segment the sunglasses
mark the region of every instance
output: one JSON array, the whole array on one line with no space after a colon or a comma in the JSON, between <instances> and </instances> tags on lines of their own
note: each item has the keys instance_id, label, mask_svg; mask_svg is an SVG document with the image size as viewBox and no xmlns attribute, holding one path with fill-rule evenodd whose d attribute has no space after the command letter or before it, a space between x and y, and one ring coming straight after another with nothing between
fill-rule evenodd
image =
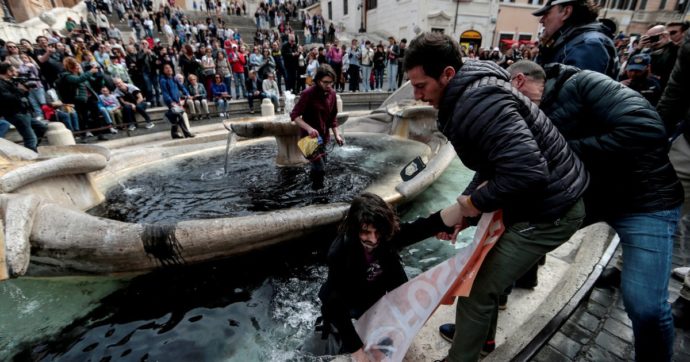
<instances>
[{"instance_id":1,"label":"sunglasses","mask_svg":"<svg viewBox=\"0 0 690 362\"><path fill-rule=\"evenodd\" d=\"M673 31L669 31L670 36L671 35L674 35L680 32L677 30L671 30Z\"/></svg>"},{"instance_id":2,"label":"sunglasses","mask_svg":"<svg viewBox=\"0 0 690 362\"><path fill-rule=\"evenodd\" d=\"M12 48L17 48L17 46L7 45L9 46L5 46L9 49Z\"/></svg>"}]
</instances>

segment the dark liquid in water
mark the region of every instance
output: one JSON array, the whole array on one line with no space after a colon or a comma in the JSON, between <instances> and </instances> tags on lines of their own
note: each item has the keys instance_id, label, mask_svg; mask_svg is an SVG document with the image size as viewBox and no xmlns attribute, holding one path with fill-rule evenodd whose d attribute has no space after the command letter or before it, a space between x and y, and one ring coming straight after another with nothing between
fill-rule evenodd
<instances>
[{"instance_id":1,"label":"dark liquid in water","mask_svg":"<svg viewBox=\"0 0 690 362\"><path fill-rule=\"evenodd\" d=\"M104 203L88 211L90 214L127 222L175 222L184 220L242 216L258 212L284 209L322 203L348 202L383 174L396 173L408 162L423 152L425 146L383 137L379 139L347 138L347 145L342 148L336 146L328 154L324 187L316 191L312 189L308 164L301 167L279 167L275 165L276 148L274 144L259 144L241 148L231 154L227 175L223 171L224 155L210 157L189 159L158 169L130 177L108 192Z\"/></svg>"}]
</instances>

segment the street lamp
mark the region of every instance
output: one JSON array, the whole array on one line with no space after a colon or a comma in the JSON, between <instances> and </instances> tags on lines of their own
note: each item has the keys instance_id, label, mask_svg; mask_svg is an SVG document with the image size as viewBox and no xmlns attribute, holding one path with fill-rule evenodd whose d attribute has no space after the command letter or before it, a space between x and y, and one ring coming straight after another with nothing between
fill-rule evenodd
<instances>
[{"instance_id":1,"label":"street lamp","mask_svg":"<svg viewBox=\"0 0 690 362\"><path fill-rule=\"evenodd\" d=\"M359 32L362 33L366 32L366 29L364 23L365 23L366 7L366 0L361 0L357 7L358 10L361 10L361 20Z\"/></svg>"},{"instance_id":2,"label":"street lamp","mask_svg":"<svg viewBox=\"0 0 690 362\"><path fill-rule=\"evenodd\" d=\"M7 3L7 0L2 0L2 6L4 15L2 19L5 22L11 23L15 23L15 20L9 7Z\"/></svg>"}]
</instances>

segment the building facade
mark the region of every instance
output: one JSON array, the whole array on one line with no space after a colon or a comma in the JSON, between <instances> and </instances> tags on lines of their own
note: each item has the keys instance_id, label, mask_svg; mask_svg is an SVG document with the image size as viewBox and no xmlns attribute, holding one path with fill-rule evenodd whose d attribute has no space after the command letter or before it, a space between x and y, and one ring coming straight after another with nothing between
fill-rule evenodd
<instances>
[{"instance_id":1,"label":"building facade","mask_svg":"<svg viewBox=\"0 0 690 362\"><path fill-rule=\"evenodd\" d=\"M622 31L627 34L643 34L649 27L659 24L665 24L669 22L688 20L688 0L598 0L600 8L599 17L612 19L618 25L618 31ZM521 43L538 40L541 28L538 17L533 16L532 12L544 6L545 0L500 0L496 28L496 33L493 38L493 43L502 47L508 46L516 42Z\"/></svg>"},{"instance_id":2,"label":"building facade","mask_svg":"<svg viewBox=\"0 0 690 362\"><path fill-rule=\"evenodd\" d=\"M498 7L496 0L457 1L453 0L429 0L425 1L411 0L321 0L321 9L323 17L327 22L332 21L340 31L352 32L365 31L369 33L375 33L385 36L393 36L397 39L405 38L409 39L422 32L433 31L445 33L460 41L477 46L489 46L491 41L495 26Z\"/></svg>"}]
</instances>

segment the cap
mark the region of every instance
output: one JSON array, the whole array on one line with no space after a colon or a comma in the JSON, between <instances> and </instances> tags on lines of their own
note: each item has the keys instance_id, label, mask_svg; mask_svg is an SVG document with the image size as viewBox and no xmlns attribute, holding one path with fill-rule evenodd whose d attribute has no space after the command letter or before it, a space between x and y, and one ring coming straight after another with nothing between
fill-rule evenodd
<instances>
[{"instance_id":1,"label":"cap","mask_svg":"<svg viewBox=\"0 0 690 362\"><path fill-rule=\"evenodd\" d=\"M636 54L629 59L625 70L636 70L641 71L645 69L651 62L651 57L647 54Z\"/></svg>"},{"instance_id":2,"label":"cap","mask_svg":"<svg viewBox=\"0 0 690 362\"><path fill-rule=\"evenodd\" d=\"M535 16L541 16L545 14L551 8L556 5L560 5L579 1L577 0L549 0L543 7L536 11L532 13Z\"/></svg>"}]
</instances>

